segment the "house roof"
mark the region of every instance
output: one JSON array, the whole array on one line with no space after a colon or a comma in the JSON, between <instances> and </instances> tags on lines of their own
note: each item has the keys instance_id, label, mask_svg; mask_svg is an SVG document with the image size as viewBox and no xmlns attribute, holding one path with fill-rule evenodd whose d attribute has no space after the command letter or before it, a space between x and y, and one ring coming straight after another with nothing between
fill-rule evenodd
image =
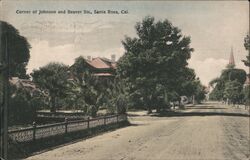
<instances>
[{"instance_id":1,"label":"house roof","mask_svg":"<svg viewBox=\"0 0 250 160\"><path fill-rule=\"evenodd\" d=\"M115 69L116 63L111 61L112 60L106 59L108 58L104 58L96 57L98 58L93 58L91 62L90 60L88 63L95 68L100 69Z\"/></svg>"},{"instance_id":2,"label":"house roof","mask_svg":"<svg viewBox=\"0 0 250 160\"><path fill-rule=\"evenodd\" d=\"M37 90L37 88L35 84L31 81L27 79L21 79L17 77L12 77L9 81L11 85L14 85L19 88L22 87L26 88L27 89L33 90Z\"/></svg>"},{"instance_id":3,"label":"house roof","mask_svg":"<svg viewBox=\"0 0 250 160\"><path fill-rule=\"evenodd\" d=\"M87 64L89 64L90 69L93 73L93 75L103 77L110 77L114 76L113 73L116 68L116 62L106 58L102 57L97 57L92 59L90 58L86 59ZM68 78L71 79L73 78L73 75L72 75Z\"/></svg>"}]
</instances>

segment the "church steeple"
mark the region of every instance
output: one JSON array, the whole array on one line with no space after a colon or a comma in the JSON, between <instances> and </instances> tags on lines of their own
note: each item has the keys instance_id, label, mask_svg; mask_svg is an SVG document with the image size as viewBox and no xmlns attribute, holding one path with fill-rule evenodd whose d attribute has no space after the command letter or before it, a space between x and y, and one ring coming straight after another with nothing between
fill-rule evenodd
<instances>
[{"instance_id":1,"label":"church steeple","mask_svg":"<svg viewBox=\"0 0 250 160\"><path fill-rule=\"evenodd\" d=\"M233 47L231 47L231 51L229 61L229 65L235 66L235 63L233 51Z\"/></svg>"}]
</instances>

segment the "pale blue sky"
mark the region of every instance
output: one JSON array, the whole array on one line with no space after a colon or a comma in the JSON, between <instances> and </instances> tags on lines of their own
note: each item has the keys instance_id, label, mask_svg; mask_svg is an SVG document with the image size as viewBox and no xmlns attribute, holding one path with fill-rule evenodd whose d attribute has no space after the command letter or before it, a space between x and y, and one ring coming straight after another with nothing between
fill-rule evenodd
<instances>
[{"instance_id":1,"label":"pale blue sky","mask_svg":"<svg viewBox=\"0 0 250 160\"><path fill-rule=\"evenodd\" d=\"M194 68L197 74L205 85L213 78L220 74L221 69L223 69L228 61L231 46L233 46L236 61L238 68L244 68L244 64L239 61L245 58L247 53L243 45L243 40L249 29L249 7L247 1L221 1L217 2L213 1L157 1L152 2L148 1L122 1L118 2L110 1L101 2L65 1L36 1L32 0L20 1L12 1L2 1L2 10L1 19L5 20L15 26L23 36L27 37L32 46L31 53L31 58L28 67L29 72L51 61L60 61L67 64L72 64L75 58L80 55L87 56L87 55L96 56L104 56L109 58L111 54L116 54L119 58L124 52L121 42L125 35L133 37L136 36L134 27L135 23L139 21L144 17L148 15L154 16L158 20L169 19L173 25L179 27L184 35L191 36L191 46L195 49L189 62L190 67ZM101 15L91 14L93 15L52 15L17 15L16 10L44 10L62 10L66 9L75 10L128 10L129 14L109 15L105 14Z\"/></svg>"}]
</instances>

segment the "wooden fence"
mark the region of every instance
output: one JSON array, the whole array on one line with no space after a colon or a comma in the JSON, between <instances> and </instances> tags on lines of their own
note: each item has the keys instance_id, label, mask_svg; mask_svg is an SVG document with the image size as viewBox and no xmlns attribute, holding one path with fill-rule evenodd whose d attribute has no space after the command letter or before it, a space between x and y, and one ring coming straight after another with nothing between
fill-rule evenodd
<instances>
[{"instance_id":1,"label":"wooden fence","mask_svg":"<svg viewBox=\"0 0 250 160\"><path fill-rule=\"evenodd\" d=\"M127 119L127 115L125 114L121 114L123 115L113 115L91 119L83 120L68 121L66 117L65 122L46 125L37 126L34 122L32 127L28 127L23 129L13 130L8 131L8 134L11 139L17 142L23 142L34 141L38 139L45 138L58 135L66 134L71 132L87 130L88 129L107 125L109 124L113 124L128 120Z\"/></svg>"}]
</instances>

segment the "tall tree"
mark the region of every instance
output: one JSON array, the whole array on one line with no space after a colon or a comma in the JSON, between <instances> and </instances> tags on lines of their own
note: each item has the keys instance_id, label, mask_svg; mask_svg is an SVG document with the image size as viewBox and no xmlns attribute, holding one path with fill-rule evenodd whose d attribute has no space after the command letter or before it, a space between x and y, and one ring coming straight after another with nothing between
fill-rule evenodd
<instances>
[{"instance_id":1,"label":"tall tree","mask_svg":"<svg viewBox=\"0 0 250 160\"><path fill-rule=\"evenodd\" d=\"M220 100L225 99L230 97L226 96L224 95L232 90L228 90L226 93L225 91L228 86L230 86L232 81L236 81L242 86L243 86L245 81L246 81L246 72L242 69L232 68L228 68L224 70L223 70L219 78L217 78L211 81L210 84L214 86L214 88L212 92L210 94L210 98L216 100Z\"/></svg>"},{"instance_id":2,"label":"tall tree","mask_svg":"<svg viewBox=\"0 0 250 160\"><path fill-rule=\"evenodd\" d=\"M8 92L9 88L7 84L10 77L28 78L29 77L26 73L26 66L28 62L30 57L29 50L31 48L30 45L26 39L26 38L20 35L17 29L10 24L6 22L0 20L0 82L0 104L1 102L0 108L0 112L1 122L0 127L1 125L1 131L5 131L1 133L0 146L5 146L5 150L0 147L0 154L1 158L2 156L7 159L7 127L8 127L6 118L7 114L6 115L8 108L9 110L9 104L8 100L7 100L9 96ZM4 91L8 91L5 93L6 97L3 96ZM7 64L8 66L4 65ZM7 56L6 54L7 51ZM17 107L19 106L14 106Z\"/></svg>"},{"instance_id":3,"label":"tall tree","mask_svg":"<svg viewBox=\"0 0 250 160\"><path fill-rule=\"evenodd\" d=\"M243 87L241 83L236 80L232 81L230 81L226 82L225 87L224 93L224 97L228 99L230 103L236 104L237 101L239 103L241 99L242 98L243 98L241 94L242 94L242 91Z\"/></svg>"},{"instance_id":4,"label":"tall tree","mask_svg":"<svg viewBox=\"0 0 250 160\"><path fill-rule=\"evenodd\" d=\"M232 81L236 80L242 84L243 85L246 80L246 74L245 70L241 69L233 68L231 69L227 69L223 70L220 78L224 81Z\"/></svg>"},{"instance_id":5,"label":"tall tree","mask_svg":"<svg viewBox=\"0 0 250 160\"><path fill-rule=\"evenodd\" d=\"M71 81L71 93L70 97L72 98L74 102L73 102L75 107L82 110L87 114L93 116L95 116L98 110L98 106L97 104L99 101L98 97L102 95L97 91L102 87L98 85L98 81L97 77L93 76L93 75L90 70L90 66L85 59L81 56L77 58L76 57L74 64L70 67L70 71L72 76L73 81Z\"/></svg>"},{"instance_id":6,"label":"tall tree","mask_svg":"<svg viewBox=\"0 0 250 160\"><path fill-rule=\"evenodd\" d=\"M246 66L250 67L250 37L248 32L248 35L245 37L244 42L245 49L246 49L248 53L247 52L246 60L241 60L244 62L245 66ZM244 95L244 99L247 105L250 105L250 86L248 83L247 86L245 86L243 91ZM249 75L247 75L250 80L250 73L247 74Z\"/></svg>"},{"instance_id":7,"label":"tall tree","mask_svg":"<svg viewBox=\"0 0 250 160\"><path fill-rule=\"evenodd\" d=\"M242 60L246 66L250 67L250 54L249 56L250 52L250 38L249 34L245 37L244 41L244 45L246 50L248 51L248 55L246 56L246 60Z\"/></svg>"},{"instance_id":8,"label":"tall tree","mask_svg":"<svg viewBox=\"0 0 250 160\"><path fill-rule=\"evenodd\" d=\"M39 68L39 70L33 70L33 72L31 74L32 77L34 82L35 83L45 92L47 93L50 99L51 111L52 112L56 112L56 98L66 96L67 91L68 87L68 82L67 80L69 76L68 75L68 66L65 65L60 63L50 63L45 66Z\"/></svg>"},{"instance_id":9,"label":"tall tree","mask_svg":"<svg viewBox=\"0 0 250 160\"><path fill-rule=\"evenodd\" d=\"M118 62L118 69L117 67L118 76L124 79L130 86L130 91L131 95L135 94L140 96L143 103L148 109L150 113L151 107L155 105L157 101L157 96L158 94L157 89L160 85L161 90L163 89L169 92L177 92L176 87L182 83L183 83L182 79L183 71L187 65L187 61L190 57L190 53L194 50L190 46L190 38L182 35L180 29L172 25L168 20L160 21L155 22L155 18L148 16L143 19L142 22L138 22L135 26L136 32L138 37L133 38L127 37L122 42L125 49L125 53Z\"/></svg>"},{"instance_id":10,"label":"tall tree","mask_svg":"<svg viewBox=\"0 0 250 160\"><path fill-rule=\"evenodd\" d=\"M104 104L108 110L109 113L124 113L127 111L129 103L129 98L127 90L127 86L125 82L121 79L115 79L111 84L110 82L105 94L103 101L104 99Z\"/></svg>"},{"instance_id":11,"label":"tall tree","mask_svg":"<svg viewBox=\"0 0 250 160\"><path fill-rule=\"evenodd\" d=\"M26 67L28 63L30 56L30 54L29 50L31 47L26 38L20 35L18 30L10 24L6 22L2 21L0 21L0 31L1 29L0 36L0 53L5 53L5 51L7 51L9 55L9 61L10 67L9 69L10 73L10 77L28 78L29 77L26 73Z\"/></svg>"},{"instance_id":12,"label":"tall tree","mask_svg":"<svg viewBox=\"0 0 250 160\"><path fill-rule=\"evenodd\" d=\"M197 103L202 103L200 102L206 98L207 90L206 92L206 87L201 84L200 80L197 80L195 84L195 89L194 93L195 99Z\"/></svg>"}]
</instances>

